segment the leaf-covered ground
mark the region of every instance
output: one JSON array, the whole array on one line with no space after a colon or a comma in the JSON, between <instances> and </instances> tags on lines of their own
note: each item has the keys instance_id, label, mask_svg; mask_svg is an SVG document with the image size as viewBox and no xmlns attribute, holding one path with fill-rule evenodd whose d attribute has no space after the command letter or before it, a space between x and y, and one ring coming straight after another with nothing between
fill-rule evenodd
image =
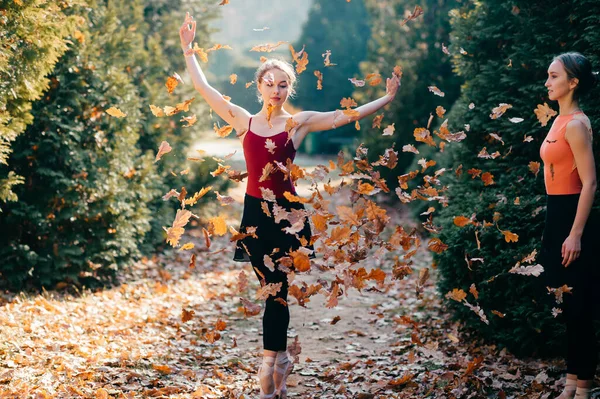
<instances>
[{"instance_id":1,"label":"leaf-covered ground","mask_svg":"<svg viewBox=\"0 0 600 399\"><path fill-rule=\"evenodd\" d=\"M262 355L261 317L246 315L240 297L253 301L259 285L249 265L231 262L232 246L224 237L214 237L210 250L199 251L196 266L190 269L188 252L177 250L140 262L121 276L122 285L103 290L76 292L70 287L63 291L32 295L3 293L0 304L0 398L258 398L256 372ZM327 292L315 295L302 308L292 296L289 300L292 317L288 343L301 346L294 372L288 380L289 398L477 398L481 397L548 398L558 393L563 361L519 360L491 345L484 345L450 318L435 290L435 269L428 276L420 270L431 267L431 259L426 249L421 248L414 258L413 273L400 280L390 280L393 261L368 258L360 264L368 270L380 268L388 274L385 283L369 281L361 292L354 289L342 292L335 307L325 307L331 298ZM310 274L298 274L295 284L326 285L332 275L318 271L318 259ZM229 193L238 202L223 208L234 225L241 212L239 185ZM185 239L200 248L205 246L201 230L190 228ZM396 209L387 208L394 224L412 224ZM240 271L249 276L249 285L240 290ZM341 205L350 198L342 192L334 199Z\"/></svg>"}]
</instances>

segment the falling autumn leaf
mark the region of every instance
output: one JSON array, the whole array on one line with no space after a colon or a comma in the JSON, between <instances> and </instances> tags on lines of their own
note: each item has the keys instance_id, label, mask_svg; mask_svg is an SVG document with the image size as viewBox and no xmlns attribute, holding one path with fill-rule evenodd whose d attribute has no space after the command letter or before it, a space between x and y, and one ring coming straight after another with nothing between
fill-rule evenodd
<instances>
[{"instance_id":1,"label":"falling autumn leaf","mask_svg":"<svg viewBox=\"0 0 600 399\"><path fill-rule=\"evenodd\" d=\"M461 227L463 227L467 225L468 224L472 224L472 220L463 216L456 216L455 218L454 216L453 222L456 226Z\"/></svg>"},{"instance_id":2,"label":"falling autumn leaf","mask_svg":"<svg viewBox=\"0 0 600 399\"><path fill-rule=\"evenodd\" d=\"M538 104L536 110L535 108L534 112L538 120L541 124L542 127L546 126L549 120L553 117L557 115L556 111L549 107L547 103L542 104L544 105Z\"/></svg>"},{"instance_id":3,"label":"falling autumn leaf","mask_svg":"<svg viewBox=\"0 0 600 399\"><path fill-rule=\"evenodd\" d=\"M504 103L500 103L498 106L493 108L492 113L488 116L492 119L497 119L503 115L508 109L512 108L511 104Z\"/></svg>"},{"instance_id":4,"label":"falling autumn leaf","mask_svg":"<svg viewBox=\"0 0 600 399\"><path fill-rule=\"evenodd\" d=\"M484 183L485 186L487 186L495 184L494 180L493 179L494 176L489 172L486 172L481 175L481 179Z\"/></svg>"},{"instance_id":5,"label":"falling autumn leaf","mask_svg":"<svg viewBox=\"0 0 600 399\"><path fill-rule=\"evenodd\" d=\"M402 149L402 152L411 152L415 154L419 154L419 152L414 145L410 144L406 145L404 145Z\"/></svg>"},{"instance_id":6,"label":"falling autumn leaf","mask_svg":"<svg viewBox=\"0 0 600 399\"><path fill-rule=\"evenodd\" d=\"M275 154L276 145L274 141L270 139L266 139L265 142L265 147L268 151L269 153L274 154Z\"/></svg>"},{"instance_id":7,"label":"falling autumn leaf","mask_svg":"<svg viewBox=\"0 0 600 399\"><path fill-rule=\"evenodd\" d=\"M519 266L518 264L509 270L510 273L525 275L528 276L533 276L538 277L543 271L544 273L544 268L543 266L539 264L530 266Z\"/></svg>"},{"instance_id":8,"label":"falling autumn leaf","mask_svg":"<svg viewBox=\"0 0 600 399\"><path fill-rule=\"evenodd\" d=\"M214 123L213 129L217 134L218 136L222 138L226 137L231 134L232 130L233 132L233 127L229 125L226 125L220 128L218 127L216 123Z\"/></svg>"},{"instance_id":9,"label":"falling autumn leaf","mask_svg":"<svg viewBox=\"0 0 600 399\"><path fill-rule=\"evenodd\" d=\"M446 298L454 300L458 302L462 302L465 298L466 300L467 295L465 291L461 289L454 288L452 291L448 292L445 296Z\"/></svg>"},{"instance_id":10,"label":"falling autumn leaf","mask_svg":"<svg viewBox=\"0 0 600 399\"><path fill-rule=\"evenodd\" d=\"M406 24L407 22L415 19L421 15L423 14L423 8L418 5L416 5L414 11L406 18L400 23L400 26L402 26Z\"/></svg>"},{"instance_id":11,"label":"falling autumn leaf","mask_svg":"<svg viewBox=\"0 0 600 399\"><path fill-rule=\"evenodd\" d=\"M331 52L330 50L326 50L326 51L323 55L322 53L322 57L324 57L324 66L327 67L334 66L338 64L333 63L332 64L330 60Z\"/></svg>"},{"instance_id":12,"label":"falling autumn leaf","mask_svg":"<svg viewBox=\"0 0 600 399\"><path fill-rule=\"evenodd\" d=\"M179 121L187 123L187 125L182 126L185 128L193 126L197 121L197 119L196 115L192 115L187 117L181 117L183 118Z\"/></svg>"},{"instance_id":13,"label":"falling autumn leaf","mask_svg":"<svg viewBox=\"0 0 600 399\"><path fill-rule=\"evenodd\" d=\"M438 96L443 97L445 96L445 93L441 91L438 87L434 86L428 86L429 91Z\"/></svg>"},{"instance_id":14,"label":"falling autumn leaf","mask_svg":"<svg viewBox=\"0 0 600 399\"><path fill-rule=\"evenodd\" d=\"M159 160L160 160L163 155L170 152L172 149L168 142L164 141L162 141L159 148L158 152L155 158L155 163Z\"/></svg>"},{"instance_id":15,"label":"falling autumn leaf","mask_svg":"<svg viewBox=\"0 0 600 399\"><path fill-rule=\"evenodd\" d=\"M382 135L385 136L389 136L393 135L393 134L395 130L395 123L391 123L393 124L387 126L383 131Z\"/></svg>"},{"instance_id":16,"label":"falling autumn leaf","mask_svg":"<svg viewBox=\"0 0 600 399\"><path fill-rule=\"evenodd\" d=\"M348 78L348 79L354 86L358 87L362 87L364 86L366 82L364 80L360 80L353 78Z\"/></svg>"},{"instance_id":17,"label":"falling autumn leaf","mask_svg":"<svg viewBox=\"0 0 600 399\"><path fill-rule=\"evenodd\" d=\"M517 242L519 238L519 236L518 235L507 230L500 230L500 231L504 236L506 242Z\"/></svg>"},{"instance_id":18,"label":"falling autumn leaf","mask_svg":"<svg viewBox=\"0 0 600 399\"><path fill-rule=\"evenodd\" d=\"M179 83L183 83L183 81L181 77L175 72L173 75L168 77L166 82L165 85L169 94L172 94L175 89Z\"/></svg>"},{"instance_id":19,"label":"falling autumn leaf","mask_svg":"<svg viewBox=\"0 0 600 399\"><path fill-rule=\"evenodd\" d=\"M230 80L230 84L235 85L237 81L238 76L236 75L238 74L232 73L229 77Z\"/></svg>"},{"instance_id":20,"label":"falling autumn leaf","mask_svg":"<svg viewBox=\"0 0 600 399\"><path fill-rule=\"evenodd\" d=\"M122 118L128 116L119 109L113 106L113 107L108 108L105 112L110 115L115 117Z\"/></svg>"},{"instance_id":21,"label":"falling autumn leaf","mask_svg":"<svg viewBox=\"0 0 600 399\"><path fill-rule=\"evenodd\" d=\"M279 42L273 44L271 43L260 44L255 46L250 49L250 51L259 52L271 52L275 50L278 47L283 44L287 43L289 42L283 41L277 41Z\"/></svg>"},{"instance_id":22,"label":"falling autumn leaf","mask_svg":"<svg viewBox=\"0 0 600 399\"><path fill-rule=\"evenodd\" d=\"M537 177L538 174L541 166L540 162L535 161L531 161L530 163L529 161L529 170Z\"/></svg>"},{"instance_id":23,"label":"falling autumn leaf","mask_svg":"<svg viewBox=\"0 0 600 399\"><path fill-rule=\"evenodd\" d=\"M436 115L442 119L446 111L446 109L441 106L437 106L436 109Z\"/></svg>"},{"instance_id":24,"label":"falling autumn leaf","mask_svg":"<svg viewBox=\"0 0 600 399\"><path fill-rule=\"evenodd\" d=\"M322 90L323 86L322 87L323 75L320 71L316 70L315 69L314 74L317 78L317 90Z\"/></svg>"},{"instance_id":25,"label":"falling autumn leaf","mask_svg":"<svg viewBox=\"0 0 600 399\"><path fill-rule=\"evenodd\" d=\"M161 108L154 105L149 105L150 109L154 116L159 117L163 117L166 115L164 111Z\"/></svg>"}]
</instances>

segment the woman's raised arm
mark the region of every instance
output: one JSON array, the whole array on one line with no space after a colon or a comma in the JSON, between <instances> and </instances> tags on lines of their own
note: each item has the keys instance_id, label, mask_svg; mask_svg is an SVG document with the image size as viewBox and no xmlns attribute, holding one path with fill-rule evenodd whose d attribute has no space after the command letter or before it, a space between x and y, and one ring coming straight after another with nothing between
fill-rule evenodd
<instances>
[{"instance_id":1,"label":"woman's raised arm","mask_svg":"<svg viewBox=\"0 0 600 399\"><path fill-rule=\"evenodd\" d=\"M204 74L196 58L192 49L192 44L195 36L196 22L187 12L186 17L179 31L182 49L184 51L187 68L195 88L201 95L215 112L238 132L244 131L248 125L250 113L244 109L228 101L214 88L208 83Z\"/></svg>"},{"instance_id":2,"label":"woman's raised arm","mask_svg":"<svg viewBox=\"0 0 600 399\"><path fill-rule=\"evenodd\" d=\"M350 116L345 114L339 110L327 112L305 111L299 113L293 117L300 125L298 133L305 135L311 132L318 131L324 131L333 129L350 123L359 120L376 112L381 108L393 100L400 84L400 79L395 75L386 80L386 94L380 98L358 107L353 110L359 113L354 116Z\"/></svg>"}]
</instances>

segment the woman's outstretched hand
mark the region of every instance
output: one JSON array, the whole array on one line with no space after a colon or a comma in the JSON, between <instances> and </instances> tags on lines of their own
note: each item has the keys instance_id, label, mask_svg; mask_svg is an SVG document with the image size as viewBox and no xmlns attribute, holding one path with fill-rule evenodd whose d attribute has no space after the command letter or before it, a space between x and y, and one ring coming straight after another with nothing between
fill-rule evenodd
<instances>
[{"instance_id":1,"label":"woman's outstretched hand","mask_svg":"<svg viewBox=\"0 0 600 399\"><path fill-rule=\"evenodd\" d=\"M392 78L387 78L386 83L386 95L392 97L390 98L394 98L398 89L400 85L400 80L397 75L393 74Z\"/></svg>"},{"instance_id":2,"label":"woman's outstretched hand","mask_svg":"<svg viewBox=\"0 0 600 399\"><path fill-rule=\"evenodd\" d=\"M192 16L187 11L185 19L179 31L179 34L183 51L185 51L191 47L195 36L196 26L196 21L194 21Z\"/></svg>"}]
</instances>

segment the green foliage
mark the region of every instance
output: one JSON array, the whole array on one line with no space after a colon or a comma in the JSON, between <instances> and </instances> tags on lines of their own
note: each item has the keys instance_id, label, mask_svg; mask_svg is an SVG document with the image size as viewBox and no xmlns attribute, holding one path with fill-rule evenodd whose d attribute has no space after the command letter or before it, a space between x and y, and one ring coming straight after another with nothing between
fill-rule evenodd
<instances>
[{"instance_id":1,"label":"green foliage","mask_svg":"<svg viewBox=\"0 0 600 399\"><path fill-rule=\"evenodd\" d=\"M426 145L416 143L413 136L414 129L418 127L426 127L430 114L435 115L437 105L449 110L460 93L461 78L452 73L451 57L442 51L442 45L448 45L450 31L449 12L460 4L461 0L430 0L419 3L423 9L423 15L400 26L400 22L414 10L415 3L404 0L388 0L384 1L368 0L367 4L373 25L367 60L360 65L363 75L373 72L380 72L384 78L381 86L357 88L354 96L364 102L385 95L385 77L390 76L395 65L401 66L403 71L401 86L394 101L383 110L385 115L380 129L371 127L370 122L361 129L361 139L369 149L369 155L373 161L393 145L398 154L398 166L392 170L382 169L382 175L392 190L399 185L396 176L404 173L412 162L416 162L415 155L409 152L402 152L402 147L407 144L414 144L420 152L416 158L426 157L428 160L431 152ZM382 136L382 129L394 122L395 132L392 136ZM445 93L444 97L436 96L428 90L428 86L436 86ZM443 121L436 117L430 130Z\"/></svg>"},{"instance_id":2,"label":"green foliage","mask_svg":"<svg viewBox=\"0 0 600 399\"><path fill-rule=\"evenodd\" d=\"M367 52L367 41L370 35L369 18L363 0L356 0L349 3L337 1L314 0L301 36L294 44L295 51L300 51L305 44L309 60L306 70L299 77L296 99L292 101L294 105L304 110L327 111L339 109L342 98L351 96L354 88L348 78L360 78L359 63L365 59ZM303 144L303 149L311 153L323 152L328 153L337 152L343 145L352 143L357 134L353 124L335 130L322 133L312 133ZM319 70L323 75L323 90L317 90L317 78L313 73ZM331 49L330 61L338 65L325 67L323 54Z\"/></svg>"},{"instance_id":3,"label":"green foliage","mask_svg":"<svg viewBox=\"0 0 600 399\"><path fill-rule=\"evenodd\" d=\"M0 18L0 41L2 45L0 49L0 202L18 201L12 187L24 182L23 177L16 175L7 161L11 151L11 144L33 119L30 112L32 101L37 100L48 87L47 74L51 72L58 59L67 49L67 37L74 32L76 19L66 13L81 2L77 0L70 0L61 2L3 1L0 7L2 11Z\"/></svg>"},{"instance_id":4,"label":"green foliage","mask_svg":"<svg viewBox=\"0 0 600 399\"><path fill-rule=\"evenodd\" d=\"M0 218L0 228L4 233L0 239L0 270L3 287L20 288L31 284L50 286L62 280L87 285L113 276L115 272L163 240L162 226L171 224L176 204L163 201L161 197L172 187L179 187L187 183L188 176L177 173L186 167L185 158L193 136L190 129L182 129L178 120L182 115L157 119L150 112L148 104L171 105L182 100L167 97L164 82L178 62L167 63L159 57L170 51L161 52L161 35L176 34L180 21L165 11L163 2L103 2L72 10L75 14L85 16L79 26L80 34L70 39L72 43L50 76L50 87L32 107L33 123L14 142L10 163L17 173L25 177L25 184L14 187L20 201L7 204L7 210ZM154 155L161 140L169 140L174 150L159 163L154 164ZM114 105L127 114L124 119L113 118L103 111ZM174 23L158 23L158 14ZM193 181L198 184L208 179L205 175Z\"/></svg>"},{"instance_id":5,"label":"green foliage","mask_svg":"<svg viewBox=\"0 0 600 399\"><path fill-rule=\"evenodd\" d=\"M550 126L541 127L533 112L537 105L548 101L544 85L547 68L554 56L564 51L578 51L590 57L596 68L600 65L600 43L598 39L600 4L594 1L565 1L548 6L546 1L470 1L452 14L451 50L455 70L465 81L461 95L448 117L456 130L463 129L463 124L471 125L466 139L459 145L451 144L444 157L438 157L439 166L456 167L462 163L463 174L459 177L447 174L443 183L448 185L448 207L442 209L436 221L443 229L439 237L449 249L436 257L440 272L439 288L442 295L455 288L467 290L474 283L481 294L477 302L471 295L467 299L470 303L478 302L491 322L487 326L470 310L461 304L450 301L458 317L490 339L520 354L554 354L562 351L562 324L551 316L550 308L555 305L548 296L540 278L510 274L508 270L535 249L539 251L544 223L545 207L543 171L536 177L528 168L531 161L541 162L538 149ZM597 90L580 104L597 129L600 121L600 97ZM460 215L494 223L488 227L458 227L453 225L453 218ZM473 179L465 172L472 167L493 174L495 184L485 186L480 178ZM512 103L512 108L495 121L490 118L491 110L501 103ZM518 243L507 243L499 229L518 234ZM499 151L501 156L495 159L486 159L476 156L484 146L489 154ZM511 116L526 119L521 123L510 123ZM483 262L472 262L469 267L465 259L483 258ZM491 314L491 309L507 314L504 318ZM504 143L492 138L491 133L499 134ZM598 145L595 139L594 152L598 160ZM476 230L481 244L481 249L477 249ZM524 141L525 135L532 136L533 142ZM468 53L464 56L458 51L462 47ZM471 110L468 106L471 102L476 106Z\"/></svg>"}]
</instances>

